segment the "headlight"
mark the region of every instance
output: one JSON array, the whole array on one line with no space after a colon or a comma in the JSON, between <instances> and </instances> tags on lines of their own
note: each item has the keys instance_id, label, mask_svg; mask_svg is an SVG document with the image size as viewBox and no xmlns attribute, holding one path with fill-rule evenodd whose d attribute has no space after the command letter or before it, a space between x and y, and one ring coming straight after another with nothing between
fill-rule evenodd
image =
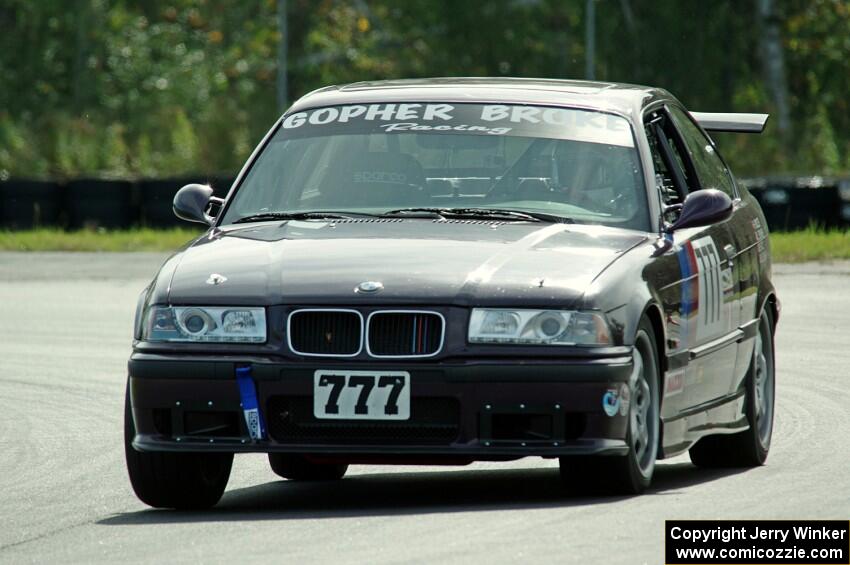
<instances>
[{"instance_id":1,"label":"headlight","mask_svg":"<svg viewBox=\"0 0 850 565\"><path fill-rule=\"evenodd\" d=\"M563 345L603 346L612 344L608 324L604 316L598 313L556 310L473 309L470 320L468 338L470 343L504 344Z\"/></svg>"},{"instance_id":2,"label":"headlight","mask_svg":"<svg viewBox=\"0 0 850 565\"><path fill-rule=\"evenodd\" d=\"M262 343L266 341L266 321L264 308L214 307L175 307L153 306L148 309L143 329L142 339L146 341L161 342L207 342Z\"/></svg>"}]
</instances>

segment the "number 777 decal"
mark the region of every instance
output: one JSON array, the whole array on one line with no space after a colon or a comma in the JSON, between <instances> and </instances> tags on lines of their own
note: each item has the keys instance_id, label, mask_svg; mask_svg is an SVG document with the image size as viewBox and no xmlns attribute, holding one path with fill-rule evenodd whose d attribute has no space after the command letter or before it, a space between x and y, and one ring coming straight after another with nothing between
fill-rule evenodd
<instances>
[{"instance_id":1,"label":"number 777 decal","mask_svg":"<svg viewBox=\"0 0 850 565\"><path fill-rule=\"evenodd\" d=\"M410 418L410 374L404 371L392 372L345 371L320 370L314 373L314 391L313 398L314 418L322 419L406 420Z\"/></svg>"}]
</instances>

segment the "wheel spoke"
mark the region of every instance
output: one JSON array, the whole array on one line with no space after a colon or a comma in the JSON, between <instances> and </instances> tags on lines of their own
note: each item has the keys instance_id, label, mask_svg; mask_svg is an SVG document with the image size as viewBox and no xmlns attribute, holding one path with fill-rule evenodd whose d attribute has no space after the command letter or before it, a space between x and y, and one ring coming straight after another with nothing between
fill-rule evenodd
<instances>
[{"instance_id":1,"label":"wheel spoke","mask_svg":"<svg viewBox=\"0 0 850 565\"><path fill-rule=\"evenodd\" d=\"M642 436L637 442L636 440L635 447L636 457L639 465L643 466L642 461L647 447L647 443Z\"/></svg>"},{"instance_id":2,"label":"wheel spoke","mask_svg":"<svg viewBox=\"0 0 850 565\"><path fill-rule=\"evenodd\" d=\"M650 462L645 461L650 444L650 423L652 402L651 389L646 379L644 363L641 354L636 350L634 360L634 369L630 379L630 388L632 399L630 410L630 431L632 439L632 445L637 461L641 468L645 468Z\"/></svg>"},{"instance_id":3,"label":"wheel spoke","mask_svg":"<svg viewBox=\"0 0 850 565\"><path fill-rule=\"evenodd\" d=\"M641 379L641 398L640 409L642 418L642 422L646 425L648 421L649 412L651 404L651 393L649 385L645 379Z\"/></svg>"},{"instance_id":4,"label":"wheel spoke","mask_svg":"<svg viewBox=\"0 0 850 565\"><path fill-rule=\"evenodd\" d=\"M759 331L756 336L753 356L754 398L754 423L759 439L763 446L769 445L772 428L773 394L772 386L773 380L773 371L772 350L770 346L770 332L769 323L763 315L760 321Z\"/></svg>"},{"instance_id":5,"label":"wheel spoke","mask_svg":"<svg viewBox=\"0 0 850 565\"><path fill-rule=\"evenodd\" d=\"M757 423L760 420L764 412L765 397L764 399L765 374L764 376L766 362L763 351L763 342L761 328L756 335L753 354L753 365L755 381L754 385L755 397L755 414Z\"/></svg>"},{"instance_id":6,"label":"wheel spoke","mask_svg":"<svg viewBox=\"0 0 850 565\"><path fill-rule=\"evenodd\" d=\"M641 425L638 419L638 415L637 410L632 409L630 416L630 432L633 438L637 438L639 436Z\"/></svg>"}]
</instances>

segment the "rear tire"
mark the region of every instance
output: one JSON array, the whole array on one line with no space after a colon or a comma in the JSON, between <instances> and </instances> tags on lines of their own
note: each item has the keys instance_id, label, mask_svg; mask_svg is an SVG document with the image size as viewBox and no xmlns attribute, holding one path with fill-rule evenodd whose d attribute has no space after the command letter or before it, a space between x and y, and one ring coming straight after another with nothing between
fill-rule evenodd
<instances>
[{"instance_id":1,"label":"rear tire","mask_svg":"<svg viewBox=\"0 0 850 565\"><path fill-rule=\"evenodd\" d=\"M274 473L283 478L291 480L308 481L330 481L342 479L348 468L348 464L336 463L316 463L311 461L303 455L280 453L269 453L268 456L270 465Z\"/></svg>"},{"instance_id":2,"label":"rear tire","mask_svg":"<svg viewBox=\"0 0 850 565\"><path fill-rule=\"evenodd\" d=\"M233 458L233 453L183 453L139 452L133 448L132 443L136 433L132 413L128 388L125 397L124 426L124 436L125 458L131 484L138 498L147 505L157 508L196 509L204 509L214 506L220 499L225 489L231 470Z\"/></svg>"},{"instance_id":3,"label":"rear tire","mask_svg":"<svg viewBox=\"0 0 850 565\"><path fill-rule=\"evenodd\" d=\"M659 442L660 424L659 367L654 333L650 322L644 318L639 327L635 343L635 368L629 382L629 422L626 440L629 450L626 456L582 456L564 457L560 459L560 473L565 486L576 492L589 491L596 493L629 495L640 494L650 485L655 466Z\"/></svg>"},{"instance_id":4,"label":"rear tire","mask_svg":"<svg viewBox=\"0 0 850 565\"><path fill-rule=\"evenodd\" d=\"M709 468L754 467L763 465L768 456L772 434L775 399L775 380L774 347L772 317L769 310L765 308L760 317L751 364L746 379L746 416L750 427L746 431L734 434L708 436L699 440L689 451L691 461L697 466Z\"/></svg>"}]
</instances>

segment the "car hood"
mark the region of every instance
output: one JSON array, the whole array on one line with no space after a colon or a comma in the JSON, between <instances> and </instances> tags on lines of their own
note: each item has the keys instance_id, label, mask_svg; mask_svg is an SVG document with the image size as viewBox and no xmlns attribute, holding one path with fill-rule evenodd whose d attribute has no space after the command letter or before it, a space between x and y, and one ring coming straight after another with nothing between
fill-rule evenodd
<instances>
[{"instance_id":1,"label":"car hood","mask_svg":"<svg viewBox=\"0 0 850 565\"><path fill-rule=\"evenodd\" d=\"M569 224L531 223L496 223L488 221L435 221L428 219L357 219L330 221L292 221L232 226L213 230L184 250L170 281L168 301L173 304L241 305L246 304L342 304L547 305L555 301L564 308L574 306L595 277L620 255L647 239L644 234L614 228ZM373 293L354 292L365 281L381 282L383 289Z\"/></svg>"}]
</instances>

